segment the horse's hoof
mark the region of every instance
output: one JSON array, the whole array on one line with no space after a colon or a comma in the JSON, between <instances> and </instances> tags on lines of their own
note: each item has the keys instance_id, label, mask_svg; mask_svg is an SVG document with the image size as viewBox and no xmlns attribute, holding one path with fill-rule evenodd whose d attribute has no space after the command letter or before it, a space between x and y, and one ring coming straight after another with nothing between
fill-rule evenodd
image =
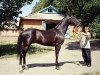
<instances>
[{"instance_id":1,"label":"horse's hoof","mask_svg":"<svg viewBox=\"0 0 100 75\"><path fill-rule=\"evenodd\" d=\"M30 69L28 67L24 67L25 71L26 70Z\"/></svg>"},{"instance_id":2,"label":"horse's hoof","mask_svg":"<svg viewBox=\"0 0 100 75\"><path fill-rule=\"evenodd\" d=\"M56 70L60 70L60 67L56 67Z\"/></svg>"},{"instance_id":3,"label":"horse's hoof","mask_svg":"<svg viewBox=\"0 0 100 75\"><path fill-rule=\"evenodd\" d=\"M26 65L22 67L23 69L24 71L24 69L27 70L29 69L27 65Z\"/></svg>"},{"instance_id":4,"label":"horse's hoof","mask_svg":"<svg viewBox=\"0 0 100 75\"><path fill-rule=\"evenodd\" d=\"M23 73L23 70L18 71L21 73Z\"/></svg>"}]
</instances>

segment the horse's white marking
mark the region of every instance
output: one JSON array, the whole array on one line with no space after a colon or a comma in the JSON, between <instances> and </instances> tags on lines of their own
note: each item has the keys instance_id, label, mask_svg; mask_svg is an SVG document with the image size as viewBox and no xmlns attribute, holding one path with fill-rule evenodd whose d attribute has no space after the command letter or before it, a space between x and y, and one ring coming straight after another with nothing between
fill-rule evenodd
<instances>
[{"instance_id":1,"label":"horse's white marking","mask_svg":"<svg viewBox=\"0 0 100 75\"><path fill-rule=\"evenodd\" d=\"M22 65L19 65L19 70L22 71L23 69L22 70Z\"/></svg>"}]
</instances>

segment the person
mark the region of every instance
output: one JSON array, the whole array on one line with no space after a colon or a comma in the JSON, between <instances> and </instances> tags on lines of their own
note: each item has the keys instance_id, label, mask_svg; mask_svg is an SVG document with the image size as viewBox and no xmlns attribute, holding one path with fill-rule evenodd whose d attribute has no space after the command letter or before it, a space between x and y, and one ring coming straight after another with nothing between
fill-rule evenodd
<instances>
[{"instance_id":1,"label":"person","mask_svg":"<svg viewBox=\"0 0 100 75\"><path fill-rule=\"evenodd\" d=\"M90 39L91 35L89 31L89 27L85 27L85 29L83 33L82 31L82 27L79 27L79 33L78 33L80 36L80 46L82 50L82 54L84 61L83 66L86 66L91 67L91 56L90 43Z\"/></svg>"}]
</instances>

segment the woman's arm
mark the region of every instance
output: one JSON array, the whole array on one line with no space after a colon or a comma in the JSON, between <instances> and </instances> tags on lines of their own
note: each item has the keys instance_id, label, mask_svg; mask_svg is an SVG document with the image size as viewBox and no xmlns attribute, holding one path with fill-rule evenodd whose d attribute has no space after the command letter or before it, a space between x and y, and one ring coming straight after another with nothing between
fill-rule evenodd
<instances>
[{"instance_id":1,"label":"woman's arm","mask_svg":"<svg viewBox=\"0 0 100 75\"><path fill-rule=\"evenodd\" d=\"M89 32L84 34L85 35L88 40L89 38L90 40L91 36Z\"/></svg>"}]
</instances>

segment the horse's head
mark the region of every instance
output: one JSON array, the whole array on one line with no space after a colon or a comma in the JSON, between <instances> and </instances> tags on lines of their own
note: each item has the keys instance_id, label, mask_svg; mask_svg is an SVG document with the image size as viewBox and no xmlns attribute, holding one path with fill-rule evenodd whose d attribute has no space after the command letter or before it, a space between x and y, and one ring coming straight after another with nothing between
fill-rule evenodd
<instances>
[{"instance_id":1,"label":"horse's head","mask_svg":"<svg viewBox=\"0 0 100 75\"><path fill-rule=\"evenodd\" d=\"M81 25L80 21L73 16L67 16L66 18L68 23L70 24L68 25L72 25L77 26Z\"/></svg>"},{"instance_id":2,"label":"horse's head","mask_svg":"<svg viewBox=\"0 0 100 75\"><path fill-rule=\"evenodd\" d=\"M82 32L82 26L74 26L73 28L73 32L78 34L78 33Z\"/></svg>"}]
</instances>

